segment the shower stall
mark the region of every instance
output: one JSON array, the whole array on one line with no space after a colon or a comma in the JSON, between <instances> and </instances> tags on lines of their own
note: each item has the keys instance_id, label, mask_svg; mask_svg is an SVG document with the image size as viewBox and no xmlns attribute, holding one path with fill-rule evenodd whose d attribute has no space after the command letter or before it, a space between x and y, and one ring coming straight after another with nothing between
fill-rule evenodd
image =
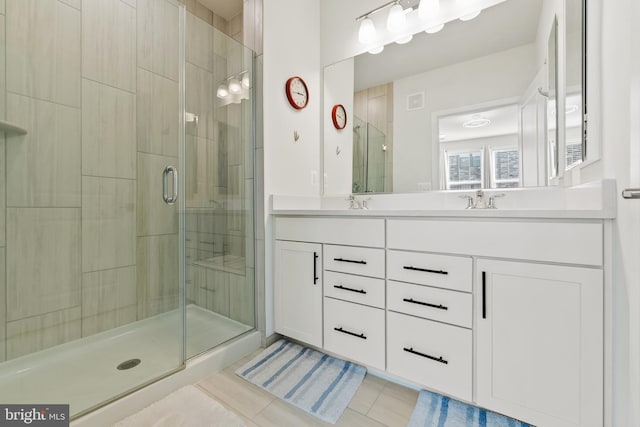
<instances>
[{"instance_id":1,"label":"shower stall","mask_svg":"<svg viewBox=\"0 0 640 427\"><path fill-rule=\"evenodd\" d=\"M7 0L0 3L0 187L0 403L68 403L74 418L184 368L187 360L255 329L254 246L254 52L190 12L177 0Z\"/></svg>"}]
</instances>

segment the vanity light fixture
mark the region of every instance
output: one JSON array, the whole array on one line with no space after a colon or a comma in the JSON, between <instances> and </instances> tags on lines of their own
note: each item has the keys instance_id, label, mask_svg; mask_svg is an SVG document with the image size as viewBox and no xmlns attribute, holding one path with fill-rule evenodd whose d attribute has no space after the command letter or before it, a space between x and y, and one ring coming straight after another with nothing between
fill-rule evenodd
<instances>
[{"instance_id":1,"label":"vanity light fixture","mask_svg":"<svg viewBox=\"0 0 640 427\"><path fill-rule=\"evenodd\" d=\"M231 78L228 85L228 89L230 93L235 94L239 93L241 90L241 84L239 80L235 78Z\"/></svg>"},{"instance_id":2,"label":"vanity light fixture","mask_svg":"<svg viewBox=\"0 0 640 427\"><path fill-rule=\"evenodd\" d=\"M377 32L373 22L368 16L365 16L360 25L358 37L360 42L364 44L368 44L374 42L376 38Z\"/></svg>"},{"instance_id":3,"label":"vanity light fixture","mask_svg":"<svg viewBox=\"0 0 640 427\"><path fill-rule=\"evenodd\" d=\"M396 39L396 43L401 45L404 44L405 44L411 41L413 37L414 36L410 34L406 36L404 36L402 37L397 40Z\"/></svg>"},{"instance_id":4,"label":"vanity light fixture","mask_svg":"<svg viewBox=\"0 0 640 427\"><path fill-rule=\"evenodd\" d=\"M369 51L370 54L377 54L381 53L384 49L384 45L381 45L377 47L370 50Z\"/></svg>"},{"instance_id":5,"label":"vanity light fixture","mask_svg":"<svg viewBox=\"0 0 640 427\"><path fill-rule=\"evenodd\" d=\"M226 85L224 84L222 84L218 87L217 92L217 97L222 99L226 98L229 94L229 92Z\"/></svg>"},{"instance_id":6,"label":"vanity light fixture","mask_svg":"<svg viewBox=\"0 0 640 427\"><path fill-rule=\"evenodd\" d=\"M401 32L405 28L406 24L406 16L403 8L398 1L390 8L389 13L387 19L387 28L389 32L396 33Z\"/></svg>"},{"instance_id":7,"label":"vanity light fixture","mask_svg":"<svg viewBox=\"0 0 640 427\"><path fill-rule=\"evenodd\" d=\"M461 8L465 10L470 10L470 12L458 18L462 21L469 21L477 17L481 13L481 9L473 10L473 4L474 0L456 0L457 5Z\"/></svg>"},{"instance_id":8,"label":"vanity light fixture","mask_svg":"<svg viewBox=\"0 0 640 427\"><path fill-rule=\"evenodd\" d=\"M484 117L483 118L481 114L476 114L472 115L471 119L465 122L461 125L465 128L478 128L486 126L490 124L491 122L490 120Z\"/></svg>"},{"instance_id":9,"label":"vanity light fixture","mask_svg":"<svg viewBox=\"0 0 640 427\"><path fill-rule=\"evenodd\" d=\"M441 24L430 28L425 29L425 33L432 34L436 33L440 31L444 28L445 24Z\"/></svg>"},{"instance_id":10,"label":"vanity light fixture","mask_svg":"<svg viewBox=\"0 0 640 427\"><path fill-rule=\"evenodd\" d=\"M250 79L248 71L244 71L237 74L232 75L226 78L218 87L216 93L217 97L221 99L221 105L223 106L233 103L238 104L245 99L249 99L250 95Z\"/></svg>"},{"instance_id":11,"label":"vanity light fixture","mask_svg":"<svg viewBox=\"0 0 640 427\"><path fill-rule=\"evenodd\" d=\"M440 11L440 0L420 0L420 3L418 9L419 18L423 21L429 20L432 16L437 15Z\"/></svg>"}]
</instances>

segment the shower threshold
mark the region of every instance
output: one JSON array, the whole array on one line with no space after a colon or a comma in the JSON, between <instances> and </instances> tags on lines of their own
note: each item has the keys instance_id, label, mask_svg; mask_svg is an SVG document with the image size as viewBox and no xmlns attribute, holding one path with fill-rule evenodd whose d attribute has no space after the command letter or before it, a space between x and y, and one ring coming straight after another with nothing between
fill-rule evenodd
<instances>
[{"instance_id":1,"label":"shower threshold","mask_svg":"<svg viewBox=\"0 0 640 427\"><path fill-rule=\"evenodd\" d=\"M181 314L178 309L149 318L128 324L117 328L11 360L0 364L0 401L4 404L19 403L42 404L70 404L70 413L72 417L149 383L181 367ZM186 354L191 355L200 354L254 328L194 305L188 305L186 313L188 327ZM130 369L118 369L123 363Z\"/></svg>"}]
</instances>

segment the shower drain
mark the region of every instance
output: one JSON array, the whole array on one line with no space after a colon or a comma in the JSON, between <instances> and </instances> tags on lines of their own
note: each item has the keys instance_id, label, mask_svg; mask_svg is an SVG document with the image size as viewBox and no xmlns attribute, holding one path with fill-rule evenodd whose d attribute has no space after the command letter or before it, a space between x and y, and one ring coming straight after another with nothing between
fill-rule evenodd
<instances>
[{"instance_id":1,"label":"shower drain","mask_svg":"<svg viewBox=\"0 0 640 427\"><path fill-rule=\"evenodd\" d=\"M118 365L117 368L119 370L126 370L131 369L137 366L141 363L140 359L134 358L136 359L130 359L123 362Z\"/></svg>"}]
</instances>

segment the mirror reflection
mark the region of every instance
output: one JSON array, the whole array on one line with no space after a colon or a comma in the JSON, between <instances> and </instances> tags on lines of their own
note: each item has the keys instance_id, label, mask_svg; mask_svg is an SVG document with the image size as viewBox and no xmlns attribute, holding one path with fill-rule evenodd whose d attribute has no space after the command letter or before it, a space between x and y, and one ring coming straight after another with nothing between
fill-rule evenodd
<instances>
[{"instance_id":1,"label":"mirror reflection","mask_svg":"<svg viewBox=\"0 0 640 427\"><path fill-rule=\"evenodd\" d=\"M374 192L408 192L457 189L530 187L547 185L566 168L581 162L584 151L582 141L582 0L566 0L567 23L556 18L564 16L564 3L557 0L507 0L485 10L472 21L450 21L436 34L418 33L410 43L402 45L391 43L378 55L367 53L351 58L353 75L354 90L353 97L351 164L351 191L355 193ZM345 147L325 149L325 173L330 181L332 176L348 176L330 169L338 162L326 158L338 151L345 153ZM565 24L567 40L565 44L557 43ZM565 158L560 172L558 150L564 150ZM558 118L557 109L565 110L567 117ZM567 76L557 74L564 69ZM327 67L326 73L338 64Z\"/></svg>"}]
</instances>

